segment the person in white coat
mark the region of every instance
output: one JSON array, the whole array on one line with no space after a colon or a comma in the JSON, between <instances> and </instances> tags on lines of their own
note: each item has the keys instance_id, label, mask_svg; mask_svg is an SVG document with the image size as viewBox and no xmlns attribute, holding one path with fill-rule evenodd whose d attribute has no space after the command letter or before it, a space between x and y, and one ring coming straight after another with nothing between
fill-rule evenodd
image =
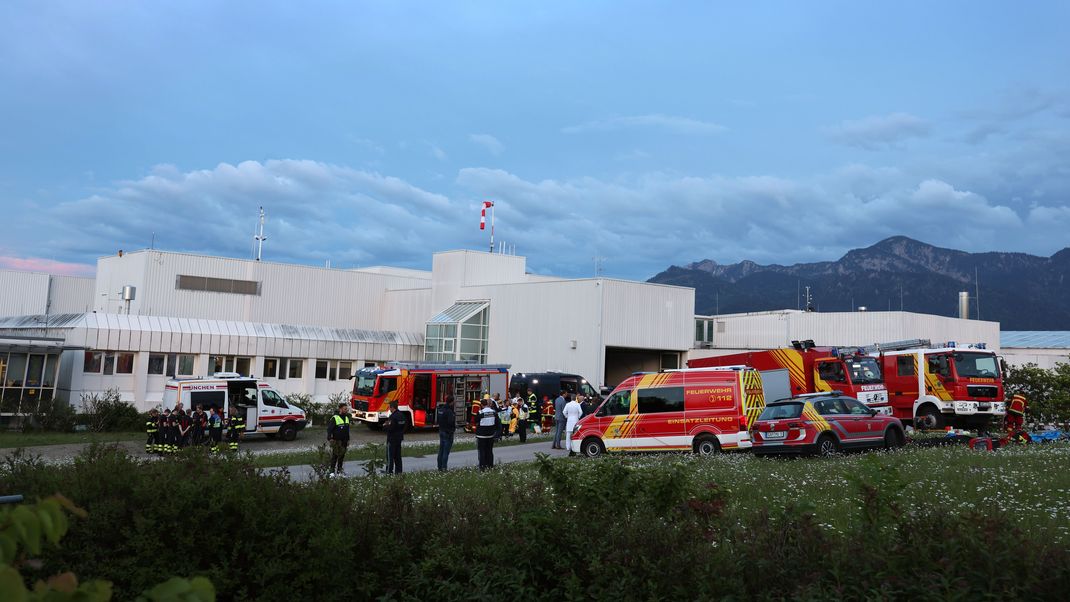
<instances>
[{"instance_id":1,"label":"person in white coat","mask_svg":"<svg viewBox=\"0 0 1070 602\"><path fill-rule=\"evenodd\" d=\"M574 398L566 404L563 411L564 416L566 420L565 431L565 438L566 447L569 451L570 455L574 454L571 444L571 435L574 428L582 417L583 415L582 405Z\"/></svg>"}]
</instances>

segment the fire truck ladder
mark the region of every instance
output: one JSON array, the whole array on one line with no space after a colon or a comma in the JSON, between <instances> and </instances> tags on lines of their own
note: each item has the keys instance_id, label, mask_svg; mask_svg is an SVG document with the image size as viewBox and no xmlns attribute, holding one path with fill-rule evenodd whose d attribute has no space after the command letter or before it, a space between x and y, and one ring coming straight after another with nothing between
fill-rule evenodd
<instances>
[{"instance_id":1,"label":"fire truck ladder","mask_svg":"<svg viewBox=\"0 0 1070 602\"><path fill-rule=\"evenodd\" d=\"M922 349L931 347L931 341L927 339L910 339L908 340L896 341L885 343L878 343L858 348L864 353L868 354L883 351L895 351L911 349Z\"/></svg>"}]
</instances>

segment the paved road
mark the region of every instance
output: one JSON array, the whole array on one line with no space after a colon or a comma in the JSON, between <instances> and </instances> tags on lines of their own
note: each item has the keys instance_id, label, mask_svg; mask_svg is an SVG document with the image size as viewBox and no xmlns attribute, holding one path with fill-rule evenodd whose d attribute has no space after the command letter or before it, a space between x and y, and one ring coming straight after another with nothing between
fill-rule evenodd
<instances>
[{"instance_id":1,"label":"paved road","mask_svg":"<svg viewBox=\"0 0 1070 602\"><path fill-rule=\"evenodd\" d=\"M294 441L286 442L255 435L251 436L242 442L241 449L256 455L276 453L283 451L296 451L313 450L325 441L325 431L321 428L314 428L300 432ZM61 462L72 459L90 444L79 444L40 445L23 448L30 454L40 456L42 460L49 462ZM385 434L364 428L353 428L351 439L351 447L358 447L368 443L385 443ZM432 442L437 443L438 439L437 431L428 430L406 433L405 444L415 444ZM115 443L137 457L155 457L144 453L144 441L127 441ZM0 449L0 459L7 457L10 453L15 452L14 448ZM466 433L458 433L456 441L471 440L472 436Z\"/></svg>"},{"instance_id":2,"label":"paved road","mask_svg":"<svg viewBox=\"0 0 1070 602\"><path fill-rule=\"evenodd\" d=\"M538 442L525 444L495 447L494 456L496 465L535 460L535 453L544 453L554 457L568 456L568 451L551 449L549 440L544 439ZM403 468L404 472L437 471L437 456L432 454L424 457L403 457ZM449 469L478 467L477 450L452 452L449 458ZM287 466L292 479L304 481L311 479L316 475L311 465ZM346 473L349 478L365 476L365 461L353 461L343 464ZM408 434L405 441L408 442Z\"/></svg>"}]
</instances>

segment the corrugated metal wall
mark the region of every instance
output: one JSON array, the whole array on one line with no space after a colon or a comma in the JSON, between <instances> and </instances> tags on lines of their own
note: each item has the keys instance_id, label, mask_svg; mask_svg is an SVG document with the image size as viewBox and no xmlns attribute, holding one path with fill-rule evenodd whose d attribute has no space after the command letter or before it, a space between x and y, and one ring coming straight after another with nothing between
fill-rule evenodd
<instances>
[{"instance_id":1,"label":"corrugated metal wall","mask_svg":"<svg viewBox=\"0 0 1070 602\"><path fill-rule=\"evenodd\" d=\"M394 290L386 292L382 310L382 316L379 326L382 330L424 333L426 321L433 315L431 308L431 289L425 289Z\"/></svg>"},{"instance_id":2,"label":"corrugated metal wall","mask_svg":"<svg viewBox=\"0 0 1070 602\"><path fill-rule=\"evenodd\" d=\"M819 345L862 345L918 338L930 339L933 343L951 341L961 344L984 343L991 349L999 350L999 323L904 312L802 312L789 310L781 312L769 312L715 316L714 347L724 349L764 349L788 346L792 340L812 339Z\"/></svg>"},{"instance_id":3,"label":"corrugated metal wall","mask_svg":"<svg viewBox=\"0 0 1070 602\"><path fill-rule=\"evenodd\" d=\"M48 274L14 271L0 271L0 316L10 316L44 314L48 295Z\"/></svg>"},{"instance_id":4,"label":"corrugated metal wall","mask_svg":"<svg viewBox=\"0 0 1070 602\"><path fill-rule=\"evenodd\" d=\"M94 278L87 278L67 276L53 276L50 291L50 310L51 314L68 313L78 313L92 311L94 303L95 283Z\"/></svg>"},{"instance_id":5,"label":"corrugated metal wall","mask_svg":"<svg viewBox=\"0 0 1070 602\"><path fill-rule=\"evenodd\" d=\"M150 251L142 251L119 257L104 258L98 264L98 294L109 293L114 296L126 283L138 286L137 299L131 306L131 314L188 317L210 317L214 319L378 329L385 292L389 289L407 289L427 287L427 279L365 272ZM257 281L261 283L261 295L252 295L176 290L176 281L179 274ZM121 303L114 301L109 304L112 312L118 311Z\"/></svg>"},{"instance_id":6,"label":"corrugated metal wall","mask_svg":"<svg viewBox=\"0 0 1070 602\"><path fill-rule=\"evenodd\" d=\"M605 346L686 351L693 343L694 289L626 281L601 279L605 290L605 299L603 319Z\"/></svg>"}]
</instances>

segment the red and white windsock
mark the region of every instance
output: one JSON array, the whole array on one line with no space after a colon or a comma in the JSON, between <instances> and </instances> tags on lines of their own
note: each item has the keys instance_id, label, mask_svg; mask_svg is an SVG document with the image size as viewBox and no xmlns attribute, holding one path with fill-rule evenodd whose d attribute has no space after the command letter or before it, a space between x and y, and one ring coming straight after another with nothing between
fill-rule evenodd
<instances>
[{"instance_id":1,"label":"red and white windsock","mask_svg":"<svg viewBox=\"0 0 1070 602\"><path fill-rule=\"evenodd\" d=\"M492 207L494 206L493 202L489 201L484 201L482 205L481 215L480 222L480 230L485 230L486 218L486 211L488 207Z\"/></svg>"}]
</instances>

